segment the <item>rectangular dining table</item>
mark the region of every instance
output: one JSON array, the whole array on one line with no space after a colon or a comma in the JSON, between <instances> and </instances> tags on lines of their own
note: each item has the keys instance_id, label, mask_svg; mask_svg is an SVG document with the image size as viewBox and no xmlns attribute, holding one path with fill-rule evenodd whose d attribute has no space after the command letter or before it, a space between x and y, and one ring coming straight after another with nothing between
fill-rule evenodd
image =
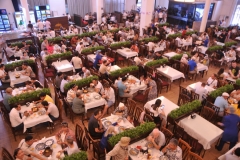
<instances>
[{"instance_id":1,"label":"rectangular dining table","mask_svg":"<svg viewBox=\"0 0 240 160\"><path fill-rule=\"evenodd\" d=\"M201 71L207 71L208 70L208 66L205 65L201 63L197 63L197 73L199 73Z\"/></svg>"},{"instance_id":2,"label":"rectangular dining table","mask_svg":"<svg viewBox=\"0 0 240 160\"><path fill-rule=\"evenodd\" d=\"M212 144L219 139L223 132L223 130L219 128L199 115L198 114L194 114L197 116L193 119L189 116L179 121L179 126L181 126L184 130L186 132L191 136L196 139L197 139L200 144L202 144L204 149L206 150L211 148L211 144Z\"/></svg>"},{"instance_id":3,"label":"rectangular dining table","mask_svg":"<svg viewBox=\"0 0 240 160\"><path fill-rule=\"evenodd\" d=\"M136 82L134 83L130 83L128 82L124 83L128 86L130 86L130 94L133 94L139 91L139 90L143 90L142 91L147 89L147 85L145 84L140 84L140 80L134 76L133 75L129 75L128 78L128 80L133 80Z\"/></svg>"},{"instance_id":4,"label":"rectangular dining table","mask_svg":"<svg viewBox=\"0 0 240 160\"><path fill-rule=\"evenodd\" d=\"M125 49L117 49L117 53L123 56L124 57L128 58L126 59L133 57L138 56L138 53L133 51L132 50L128 48L123 48Z\"/></svg>"},{"instance_id":5,"label":"rectangular dining table","mask_svg":"<svg viewBox=\"0 0 240 160\"><path fill-rule=\"evenodd\" d=\"M25 132L27 128L33 127L39 124L46 122L52 122L52 121L49 116L45 114L43 115L39 115L38 112L36 112L34 113L25 119L23 123L24 123L24 128L23 132ZM36 106L32 103L29 103L31 104L27 107L26 105L21 106L21 110L20 113L24 113L26 111L31 111L32 108ZM43 108L41 108L41 110L46 110Z\"/></svg>"},{"instance_id":6,"label":"rectangular dining table","mask_svg":"<svg viewBox=\"0 0 240 160\"><path fill-rule=\"evenodd\" d=\"M167 118L167 116L171 111L176 109L180 107L165 97L163 96L161 96L157 98L147 102L144 106L144 108L146 108L150 110L152 105L155 104L156 100L159 99L162 101L161 104L162 105L166 106L163 108L163 110L166 116Z\"/></svg>"},{"instance_id":7,"label":"rectangular dining table","mask_svg":"<svg viewBox=\"0 0 240 160\"><path fill-rule=\"evenodd\" d=\"M167 66L163 67L157 68L157 71L161 73L160 74L164 75L164 76L169 78L171 81L172 82L177 79L181 78L185 78L184 74L181 72L169 66Z\"/></svg>"},{"instance_id":8,"label":"rectangular dining table","mask_svg":"<svg viewBox=\"0 0 240 160\"><path fill-rule=\"evenodd\" d=\"M170 52L168 53L163 54L163 56L168 58L169 59L170 59L174 56L178 54L174 52Z\"/></svg>"},{"instance_id":9,"label":"rectangular dining table","mask_svg":"<svg viewBox=\"0 0 240 160\"><path fill-rule=\"evenodd\" d=\"M90 92L86 94L82 94L84 95L84 98L88 98L90 100L84 104L85 106L85 113L87 113L87 110L101 106L106 104L107 103L105 99L100 96L100 94L99 94L95 92ZM101 97L98 99L94 97L99 96Z\"/></svg>"},{"instance_id":10,"label":"rectangular dining table","mask_svg":"<svg viewBox=\"0 0 240 160\"><path fill-rule=\"evenodd\" d=\"M10 80L10 86L13 87L14 87L15 84L18 84L31 80L29 76L23 75L22 76L22 71L15 71L13 72L9 71L8 73ZM16 78L15 75L18 74L21 76L18 78Z\"/></svg>"},{"instance_id":11,"label":"rectangular dining table","mask_svg":"<svg viewBox=\"0 0 240 160\"><path fill-rule=\"evenodd\" d=\"M74 68L72 64L67 60L61 60L63 61L58 62L60 61L53 62L52 64L58 72L63 72L74 71Z\"/></svg>"}]
</instances>

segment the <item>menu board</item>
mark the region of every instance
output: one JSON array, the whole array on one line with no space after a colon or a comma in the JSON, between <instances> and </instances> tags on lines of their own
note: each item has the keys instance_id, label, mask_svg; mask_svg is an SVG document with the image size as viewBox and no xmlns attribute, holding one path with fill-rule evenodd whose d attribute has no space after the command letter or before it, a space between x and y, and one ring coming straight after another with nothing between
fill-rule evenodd
<instances>
[{"instance_id":1,"label":"menu board","mask_svg":"<svg viewBox=\"0 0 240 160\"><path fill-rule=\"evenodd\" d=\"M35 11L34 9L36 21L38 20L42 20L42 21L46 19L47 17L51 17L51 14L49 5L45 5L47 6L35 6Z\"/></svg>"},{"instance_id":2,"label":"menu board","mask_svg":"<svg viewBox=\"0 0 240 160\"><path fill-rule=\"evenodd\" d=\"M0 9L0 31L7 31L11 29L10 26L10 24L8 16L6 9Z\"/></svg>"}]
</instances>

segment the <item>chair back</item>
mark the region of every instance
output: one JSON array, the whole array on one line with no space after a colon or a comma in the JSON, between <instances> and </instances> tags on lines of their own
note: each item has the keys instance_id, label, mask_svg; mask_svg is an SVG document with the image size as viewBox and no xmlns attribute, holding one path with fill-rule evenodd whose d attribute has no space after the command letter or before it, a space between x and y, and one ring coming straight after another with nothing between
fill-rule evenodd
<instances>
[{"instance_id":1,"label":"chair back","mask_svg":"<svg viewBox=\"0 0 240 160\"><path fill-rule=\"evenodd\" d=\"M165 135L166 143L164 144L169 144L169 142L172 138L173 137L173 133L169 130L164 127L162 127L161 130L164 135Z\"/></svg>"},{"instance_id":2,"label":"chair back","mask_svg":"<svg viewBox=\"0 0 240 160\"><path fill-rule=\"evenodd\" d=\"M147 101L149 92L150 91L150 87L146 89L144 93L144 100Z\"/></svg>"},{"instance_id":3,"label":"chair back","mask_svg":"<svg viewBox=\"0 0 240 160\"><path fill-rule=\"evenodd\" d=\"M209 121L212 121L213 115L214 117L215 111L213 109L206 106L204 106L202 110L200 115L204 118Z\"/></svg>"},{"instance_id":4,"label":"chair back","mask_svg":"<svg viewBox=\"0 0 240 160\"><path fill-rule=\"evenodd\" d=\"M149 114L145 114L143 119L145 123L146 122L154 122L154 120Z\"/></svg>"},{"instance_id":5,"label":"chair back","mask_svg":"<svg viewBox=\"0 0 240 160\"><path fill-rule=\"evenodd\" d=\"M197 154L190 151L188 154L188 160L203 160L203 158L198 155Z\"/></svg>"},{"instance_id":6,"label":"chair back","mask_svg":"<svg viewBox=\"0 0 240 160\"><path fill-rule=\"evenodd\" d=\"M187 103L191 102L191 97L187 96L189 95L183 94L179 94L178 101L178 106L180 106Z\"/></svg>"},{"instance_id":7,"label":"chair back","mask_svg":"<svg viewBox=\"0 0 240 160\"><path fill-rule=\"evenodd\" d=\"M179 146L182 150L182 159L185 159L183 160L187 159L188 154L191 149L191 146L186 142L180 138L179 141Z\"/></svg>"},{"instance_id":8,"label":"chair back","mask_svg":"<svg viewBox=\"0 0 240 160\"><path fill-rule=\"evenodd\" d=\"M14 160L14 159L10 153L9 154L8 150L3 147L2 148L2 159L5 160Z\"/></svg>"},{"instance_id":9,"label":"chair back","mask_svg":"<svg viewBox=\"0 0 240 160\"><path fill-rule=\"evenodd\" d=\"M176 121L175 123L173 133L174 133L174 137L176 137L176 139L183 138L183 135L186 134L183 128L178 125Z\"/></svg>"},{"instance_id":10,"label":"chair back","mask_svg":"<svg viewBox=\"0 0 240 160\"><path fill-rule=\"evenodd\" d=\"M146 114L147 114L153 117L155 115L147 108L145 108L145 110Z\"/></svg>"},{"instance_id":11,"label":"chair back","mask_svg":"<svg viewBox=\"0 0 240 160\"><path fill-rule=\"evenodd\" d=\"M203 150L203 145L198 142L198 140L189 135L188 136L188 142L191 147L192 147L191 150L193 152L199 154L197 155L201 155L201 153Z\"/></svg>"},{"instance_id":12,"label":"chair back","mask_svg":"<svg viewBox=\"0 0 240 160\"><path fill-rule=\"evenodd\" d=\"M139 125L139 119L141 115L141 114L143 111L140 107L136 106L135 111L133 117L135 122L136 121L137 122L136 125Z\"/></svg>"},{"instance_id":13,"label":"chair back","mask_svg":"<svg viewBox=\"0 0 240 160\"><path fill-rule=\"evenodd\" d=\"M63 103L62 99L58 99L58 104L57 102L58 106L57 105L59 112L59 117L58 118L61 123L63 120L62 116L63 108ZM57 95L54 96L59 97Z\"/></svg>"},{"instance_id":14,"label":"chair back","mask_svg":"<svg viewBox=\"0 0 240 160\"><path fill-rule=\"evenodd\" d=\"M127 101L128 110L128 114L133 116L134 115L134 111L136 106L136 102L133 100L128 98Z\"/></svg>"},{"instance_id":15,"label":"chair back","mask_svg":"<svg viewBox=\"0 0 240 160\"><path fill-rule=\"evenodd\" d=\"M88 146L86 145L88 144L84 143L85 136L84 135L84 131L80 125L76 124L75 130L75 134L78 147L82 149L81 150L87 151Z\"/></svg>"}]
</instances>

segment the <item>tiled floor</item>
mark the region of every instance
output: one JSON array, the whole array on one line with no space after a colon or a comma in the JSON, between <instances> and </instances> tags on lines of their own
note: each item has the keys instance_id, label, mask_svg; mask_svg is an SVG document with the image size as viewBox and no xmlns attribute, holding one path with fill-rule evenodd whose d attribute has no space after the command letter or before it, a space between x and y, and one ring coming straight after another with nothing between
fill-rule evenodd
<instances>
[{"instance_id":1,"label":"tiled floor","mask_svg":"<svg viewBox=\"0 0 240 160\"><path fill-rule=\"evenodd\" d=\"M17 141L15 141L13 137L9 126L6 125L2 119L1 117L0 119L0 147L4 147L8 150L9 150L11 154L13 153L14 149L16 149L21 139L24 138L24 135L17 136ZM177 103L179 90L178 81L177 81L172 84L171 90L166 93L163 89L161 96L164 96L170 100L175 103ZM43 137L48 137L54 135L56 132L60 127L58 124L55 128L54 133L50 134L50 132L41 126L34 127L33 131L35 132L34 137L35 138L41 139ZM205 155L204 160L216 160L220 155L224 154L227 150L228 145L225 145L224 149L220 152L219 152L213 148L215 144L213 144L210 150L206 151ZM82 124L79 117L75 118L74 124L70 121L69 117L66 117L64 112L63 115L63 120L69 123L69 127L74 130L75 128L75 124L79 124L82 125ZM202 78L198 77L196 81L206 82L207 78L214 73L216 73L219 68L213 67L212 66L209 70L207 75L206 75ZM194 81L193 80L184 81L181 85L185 87L190 84L194 83ZM43 76L41 70L40 73L40 80L43 84ZM89 158L90 159L92 159L92 152L90 151L88 152ZM87 114L91 116L91 112Z\"/></svg>"}]
</instances>

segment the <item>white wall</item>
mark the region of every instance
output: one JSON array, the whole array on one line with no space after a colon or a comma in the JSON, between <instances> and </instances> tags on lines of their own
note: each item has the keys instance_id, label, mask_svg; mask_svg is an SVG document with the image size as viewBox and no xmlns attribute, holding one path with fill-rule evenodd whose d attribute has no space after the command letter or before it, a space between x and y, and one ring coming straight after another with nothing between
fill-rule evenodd
<instances>
[{"instance_id":1,"label":"white wall","mask_svg":"<svg viewBox=\"0 0 240 160\"><path fill-rule=\"evenodd\" d=\"M127 11L131 11L132 9L135 10L136 10L136 0L125 0L125 9L123 10Z\"/></svg>"},{"instance_id":2,"label":"white wall","mask_svg":"<svg viewBox=\"0 0 240 160\"><path fill-rule=\"evenodd\" d=\"M238 1L239 0L223 0L221 7L221 10L219 12L219 18L224 17L222 16L227 16L229 17L226 22L227 22L227 26L231 24L230 23L234 15L235 11Z\"/></svg>"},{"instance_id":3,"label":"white wall","mask_svg":"<svg viewBox=\"0 0 240 160\"><path fill-rule=\"evenodd\" d=\"M66 15L65 0L48 0L48 5L49 3L51 14L53 11L54 15L52 16L63 16L63 14Z\"/></svg>"},{"instance_id":4,"label":"white wall","mask_svg":"<svg viewBox=\"0 0 240 160\"><path fill-rule=\"evenodd\" d=\"M6 9L7 11L10 23L13 27L14 28L16 28L16 25L14 21L14 17L13 14L15 11L11 0L0 0L0 9Z\"/></svg>"},{"instance_id":5,"label":"white wall","mask_svg":"<svg viewBox=\"0 0 240 160\"><path fill-rule=\"evenodd\" d=\"M169 0L156 0L156 8L158 6L168 8L169 2Z\"/></svg>"},{"instance_id":6,"label":"white wall","mask_svg":"<svg viewBox=\"0 0 240 160\"><path fill-rule=\"evenodd\" d=\"M214 3L216 4L215 5L213 13L212 18L213 21L217 21L218 23L221 12L222 6L222 1L218 1Z\"/></svg>"}]
</instances>

